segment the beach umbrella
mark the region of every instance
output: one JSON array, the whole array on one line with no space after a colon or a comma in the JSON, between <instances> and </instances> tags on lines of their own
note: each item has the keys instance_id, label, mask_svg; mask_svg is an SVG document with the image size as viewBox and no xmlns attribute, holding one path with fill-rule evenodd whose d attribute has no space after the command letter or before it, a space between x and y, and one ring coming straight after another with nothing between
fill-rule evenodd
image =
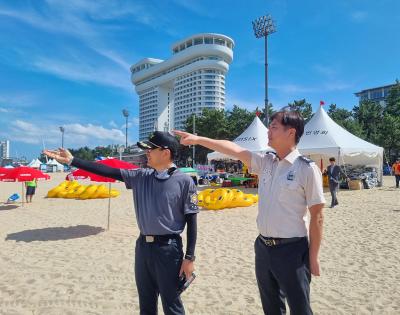
<instances>
[{"instance_id":1,"label":"beach umbrella","mask_svg":"<svg viewBox=\"0 0 400 315\"><path fill-rule=\"evenodd\" d=\"M4 176L5 176L8 171L8 169L1 167L0 168L0 178Z\"/></svg>"},{"instance_id":2,"label":"beach umbrella","mask_svg":"<svg viewBox=\"0 0 400 315\"><path fill-rule=\"evenodd\" d=\"M22 184L22 196L24 195L24 187L23 183L27 181L31 181L35 179L40 180L46 180L50 179L50 176L41 172L41 171L31 168L32 167L20 166L22 167L18 167L10 169L6 169L6 171L1 172L1 169L0 172L0 181L5 182L21 182ZM23 196L22 199L22 205L24 201Z\"/></svg>"},{"instance_id":3,"label":"beach umbrella","mask_svg":"<svg viewBox=\"0 0 400 315\"><path fill-rule=\"evenodd\" d=\"M111 184L117 180L110 178L101 176L81 169L78 169L68 175L67 175L66 179L70 180L71 179L88 179L92 181L99 182L109 182L109 193L108 208L108 212L107 229L109 229L110 221L110 210L111 198L110 194L111 190ZM103 164L114 168L123 169L135 169L139 168L138 166L118 159L110 158L96 161L96 163Z\"/></svg>"}]
</instances>

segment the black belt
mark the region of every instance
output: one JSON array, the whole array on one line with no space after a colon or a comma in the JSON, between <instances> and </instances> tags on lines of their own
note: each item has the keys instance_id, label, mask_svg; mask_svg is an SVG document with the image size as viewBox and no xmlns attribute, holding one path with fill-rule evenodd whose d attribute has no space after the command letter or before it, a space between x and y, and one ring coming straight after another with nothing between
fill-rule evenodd
<instances>
[{"instance_id":1,"label":"black belt","mask_svg":"<svg viewBox=\"0 0 400 315\"><path fill-rule=\"evenodd\" d=\"M280 245L296 242L297 242L306 238L305 237L301 237L285 238L277 238L265 237L260 234L259 237L259 238L265 245L270 247Z\"/></svg>"},{"instance_id":2,"label":"black belt","mask_svg":"<svg viewBox=\"0 0 400 315\"><path fill-rule=\"evenodd\" d=\"M173 239L179 239L181 235L177 234L158 235L146 235L140 234L139 238L143 240L147 243L162 242L162 243L167 242L168 242Z\"/></svg>"}]
</instances>

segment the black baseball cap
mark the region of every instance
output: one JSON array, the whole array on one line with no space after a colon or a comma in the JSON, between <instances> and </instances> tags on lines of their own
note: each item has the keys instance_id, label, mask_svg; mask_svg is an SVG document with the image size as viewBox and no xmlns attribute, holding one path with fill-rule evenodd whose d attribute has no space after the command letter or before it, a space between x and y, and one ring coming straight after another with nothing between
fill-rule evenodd
<instances>
[{"instance_id":1,"label":"black baseball cap","mask_svg":"<svg viewBox=\"0 0 400 315\"><path fill-rule=\"evenodd\" d=\"M137 142L137 146L140 148L144 150L153 149L157 148L168 149L171 151L171 155L173 158L176 157L179 150L179 143L177 139L172 134L168 132L158 131L154 131L150 136L148 140L142 141Z\"/></svg>"}]
</instances>

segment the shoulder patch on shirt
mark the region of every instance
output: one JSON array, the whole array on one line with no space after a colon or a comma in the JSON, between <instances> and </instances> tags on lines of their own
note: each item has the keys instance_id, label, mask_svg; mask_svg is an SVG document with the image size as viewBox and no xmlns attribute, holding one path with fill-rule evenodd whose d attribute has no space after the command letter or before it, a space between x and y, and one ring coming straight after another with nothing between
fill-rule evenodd
<instances>
[{"instance_id":1,"label":"shoulder patch on shirt","mask_svg":"<svg viewBox=\"0 0 400 315\"><path fill-rule=\"evenodd\" d=\"M309 165L313 163L314 163L314 161L305 156L301 155L299 156L300 160L301 160L305 162Z\"/></svg>"},{"instance_id":2,"label":"shoulder patch on shirt","mask_svg":"<svg viewBox=\"0 0 400 315\"><path fill-rule=\"evenodd\" d=\"M191 210L198 210L198 197L197 193L193 193L195 194L190 195L190 199L189 208Z\"/></svg>"}]
</instances>

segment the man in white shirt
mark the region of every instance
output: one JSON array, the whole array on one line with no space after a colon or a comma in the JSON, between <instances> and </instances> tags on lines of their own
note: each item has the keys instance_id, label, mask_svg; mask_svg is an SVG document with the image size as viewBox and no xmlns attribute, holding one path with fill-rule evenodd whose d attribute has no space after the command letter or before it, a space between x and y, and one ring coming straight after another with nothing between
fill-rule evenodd
<instances>
[{"instance_id":1,"label":"man in white shirt","mask_svg":"<svg viewBox=\"0 0 400 315\"><path fill-rule=\"evenodd\" d=\"M266 314L286 314L285 297L292 314L312 314L310 303L310 287L311 275L320 276L320 268L318 256L322 237L323 215L322 211L325 201L323 193L321 172L314 162L300 155L296 147L304 131L304 121L299 113L285 108L272 115L268 133L269 141L268 145L276 150L276 154L268 153L264 155L255 154L230 141L206 138L179 131L174 132L181 137L181 145L201 145L211 149L237 158L250 167L252 173L259 174L259 211L257 219L257 226L260 234L255 241L255 262L256 276L261 298L263 309ZM310 214L309 241L306 221L307 209Z\"/></svg>"}]
</instances>

